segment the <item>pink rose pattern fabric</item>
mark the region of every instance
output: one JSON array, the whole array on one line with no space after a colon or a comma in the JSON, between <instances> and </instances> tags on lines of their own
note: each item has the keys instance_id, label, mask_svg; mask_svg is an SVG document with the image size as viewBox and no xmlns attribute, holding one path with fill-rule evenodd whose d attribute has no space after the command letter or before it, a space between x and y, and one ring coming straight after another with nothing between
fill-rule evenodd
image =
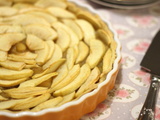
<instances>
[{"instance_id":1,"label":"pink rose pattern fabric","mask_svg":"<svg viewBox=\"0 0 160 120\"><path fill-rule=\"evenodd\" d=\"M117 77L116 83L114 89L110 91L106 100L99 104L96 109L92 112L85 115L80 120L135 120L138 116L147 94L150 83L150 74L145 72L141 70L140 63L146 51L150 44L152 39L156 33L160 28L160 4L155 5L147 8L130 10L115 9L94 4L88 0L77 0L91 6L98 11L100 15L101 15L107 20L111 23L114 29L117 33L119 39L122 45L122 53L121 68L119 73ZM160 93L159 95L156 110L155 120L160 120Z\"/></svg>"}]
</instances>

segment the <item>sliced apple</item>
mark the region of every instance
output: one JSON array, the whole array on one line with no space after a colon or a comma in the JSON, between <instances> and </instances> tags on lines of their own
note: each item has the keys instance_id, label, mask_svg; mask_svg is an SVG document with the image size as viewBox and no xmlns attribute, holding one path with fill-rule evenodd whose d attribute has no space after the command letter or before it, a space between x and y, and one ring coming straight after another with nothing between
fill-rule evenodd
<instances>
[{"instance_id":1,"label":"sliced apple","mask_svg":"<svg viewBox=\"0 0 160 120\"><path fill-rule=\"evenodd\" d=\"M82 92L84 93L79 94L79 96L75 96L77 97L73 100L77 100L82 96L86 94L95 90L98 86L98 84L95 84L88 86L86 91Z\"/></svg>"},{"instance_id":2,"label":"sliced apple","mask_svg":"<svg viewBox=\"0 0 160 120\"><path fill-rule=\"evenodd\" d=\"M60 66L56 72L58 72L58 75L57 76L53 78L52 82L51 89L53 88L58 84L66 77L68 73L68 69L66 64L64 64Z\"/></svg>"},{"instance_id":3,"label":"sliced apple","mask_svg":"<svg viewBox=\"0 0 160 120\"><path fill-rule=\"evenodd\" d=\"M103 21L99 21L101 25L102 27L103 25L103 29L108 33L106 34L110 35L111 38L115 37L114 36L108 25L105 25L107 24Z\"/></svg>"},{"instance_id":4,"label":"sliced apple","mask_svg":"<svg viewBox=\"0 0 160 120\"><path fill-rule=\"evenodd\" d=\"M82 40L84 32L83 34L83 32L79 26L74 20L68 19L64 19L61 21L63 21L65 25L66 25L74 31L80 40Z\"/></svg>"},{"instance_id":5,"label":"sliced apple","mask_svg":"<svg viewBox=\"0 0 160 120\"><path fill-rule=\"evenodd\" d=\"M60 103L63 99L63 97L59 96L54 98L53 98L46 101L38 105L31 110L33 112L34 111L35 112L45 109L49 108L53 108L57 106L56 105Z\"/></svg>"},{"instance_id":6,"label":"sliced apple","mask_svg":"<svg viewBox=\"0 0 160 120\"><path fill-rule=\"evenodd\" d=\"M0 16L6 17L11 16L12 16L18 13L18 10L14 8L6 6L1 6L0 9Z\"/></svg>"},{"instance_id":7,"label":"sliced apple","mask_svg":"<svg viewBox=\"0 0 160 120\"><path fill-rule=\"evenodd\" d=\"M73 81L69 83L65 86L62 88L55 91L54 94L56 96L64 96L73 92L79 88L86 80L90 74L90 66L86 64L84 64L80 69L80 73L79 74Z\"/></svg>"},{"instance_id":8,"label":"sliced apple","mask_svg":"<svg viewBox=\"0 0 160 120\"><path fill-rule=\"evenodd\" d=\"M76 17L74 14L62 8L58 7L50 7L46 9L48 10L47 11L52 14L52 15L57 17L60 18L64 18L75 19Z\"/></svg>"},{"instance_id":9,"label":"sliced apple","mask_svg":"<svg viewBox=\"0 0 160 120\"><path fill-rule=\"evenodd\" d=\"M1 25L0 28L0 34L9 33L23 33L24 32L21 26L17 25L11 25L3 24L5 25Z\"/></svg>"},{"instance_id":10,"label":"sliced apple","mask_svg":"<svg viewBox=\"0 0 160 120\"><path fill-rule=\"evenodd\" d=\"M63 100L56 106L60 106L68 102L69 102L74 99L75 95L75 91L67 95L63 96Z\"/></svg>"},{"instance_id":11,"label":"sliced apple","mask_svg":"<svg viewBox=\"0 0 160 120\"><path fill-rule=\"evenodd\" d=\"M61 79L61 83L60 81L56 86L52 87L52 90L50 91L55 91L60 89L71 83L73 81L74 81L75 78L79 75L80 71L80 67L77 63L77 65L74 65L72 69L68 72L67 76L62 80Z\"/></svg>"},{"instance_id":12,"label":"sliced apple","mask_svg":"<svg viewBox=\"0 0 160 120\"><path fill-rule=\"evenodd\" d=\"M106 51L106 52L103 58L103 67L102 68L103 72L101 76L102 76L108 73L112 68L112 61L111 60L112 56L112 52L110 48Z\"/></svg>"},{"instance_id":13,"label":"sliced apple","mask_svg":"<svg viewBox=\"0 0 160 120\"><path fill-rule=\"evenodd\" d=\"M75 62L77 58L80 51L79 50L78 45L75 45L73 48L75 52L75 58L74 62Z\"/></svg>"},{"instance_id":14,"label":"sliced apple","mask_svg":"<svg viewBox=\"0 0 160 120\"><path fill-rule=\"evenodd\" d=\"M80 9L80 8L76 6L78 5L73 4L75 3L69 2L67 4L67 9L72 12L72 13L77 14Z\"/></svg>"},{"instance_id":15,"label":"sliced apple","mask_svg":"<svg viewBox=\"0 0 160 120\"><path fill-rule=\"evenodd\" d=\"M27 98L23 99L11 99L6 101L0 102L0 110L4 110L9 109L16 105L16 104L21 103L21 102L26 100L30 100L30 98Z\"/></svg>"},{"instance_id":16,"label":"sliced apple","mask_svg":"<svg viewBox=\"0 0 160 120\"><path fill-rule=\"evenodd\" d=\"M117 45L116 41L112 40L110 46L111 49L114 55L115 54L116 56L115 52L116 52ZM113 38L112 37L112 39L113 39Z\"/></svg>"},{"instance_id":17,"label":"sliced apple","mask_svg":"<svg viewBox=\"0 0 160 120\"><path fill-rule=\"evenodd\" d=\"M24 5L24 9L23 7L19 8L19 13L22 14L27 14L32 15L34 15L29 13L32 11L43 11L43 9L41 8L35 7L31 5L26 6L28 5L25 6L24 3L22 6ZM38 16L35 17L39 17L43 18L44 17ZM45 19L43 19L47 21L46 22L50 23ZM20 4L20 3L19 2L19 4Z\"/></svg>"},{"instance_id":18,"label":"sliced apple","mask_svg":"<svg viewBox=\"0 0 160 120\"><path fill-rule=\"evenodd\" d=\"M42 103L49 99L51 95L48 93L43 93L42 95L30 98L31 99L20 102L10 109L15 110L22 110L32 108L40 104L41 103Z\"/></svg>"},{"instance_id":19,"label":"sliced apple","mask_svg":"<svg viewBox=\"0 0 160 120\"><path fill-rule=\"evenodd\" d=\"M54 76L55 76L59 73L55 72L52 72L54 73L50 73L42 76L38 78L32 79L22 82L19 86L19 88L21 88L24 87L22 88L29 87L35 87L43 82L48 80Z\"/></svg>"},{"instance_id":20,"label":"sliced apple","mask_svg":"<svg viewBox=\"0 0 160 120\"><path fill-rule=\"evenodd\" d=\"M47 62L52 56L54 52L54 49L55 45L53 41L50 40L45 42L48 44L49 48L49 53L46 59Z\"/></svg>"},{"instance_id":21,"label":"sliced apple","mask_svg":"<svg viewBox=\"0 0 160 120\"><path fill-rule=\"evenodd\" d=\"M11 0L16 3L17 2L25 2L30 3L34 3L38 0Z\"/></svg>"},{"instance_id":22,"label":"sliced apple","mask_svg":"<svg viewBox=\"0 0 160 120\"><path fill-rule=\"evenodd\" d=\"M80 51L76 60L76 63L82 62L87 56L89 53L89 47L82 41L81 40L78 46L79 51Z\"/></svg>"},{"instance_id":23,"label":"sliced apple","mask_svg":"<svg viewBox=\"0 0 160 120\"><path fill-rule=\"evenodd\" d=\"M26 64L24 68L25 69L30 69L36 68L40 67L36 64Z\"/></svg>"},{"instance_id":24,"label":"sliced apple","mask_svg":"<svg viewBox=\"0 0 160 120\"><path fill-rule=\"evenodd\" d=\"M87 21L83 19L77 19L79 20L75 20L76 22L81 28L84 34L84 41L89 45L90 44L90 40L95 38L95 30L91 24L92 23L90 23Z\"/></svg>"},{"instance_id":25,"label":"sliced apple","mask_svg":"<svg viewBox=\"0 0 160 120\"><path fill-rule=\"evenodd\" d=\"M96 31L96 35L98 39L102 40L105 44L109 46L111 42L111 38L110 34L108 34L105 30L101 29L100 29Z\"/></svg>"},{"instance_id":26,"label":"sliced apple","mask_svg":"<svg viewBox=\"0 0 160 120\"><path fill-rule=\"evenodd\" d=\"M38 10L40 11L34 10L30 11L27 13L30 14L43 18L49 23L51 24L52 23L57 21L57 18L51 15L47 12L40 10L42 11Z\"/></svg>"},{"instance_id":27,"label":"sliced apple","mask_svg":"<svg viewBox=\"0 0 160 120\"><path fill-rule=\"evenodd\" d=\"M3 87L12 87L18 85L22 82L26 80L28 78L20 78L22 79L12 80L0 80L0 86Z\"/></svg>"},{"instance_id":28,"label":"sliced apple","mask_svg":"<svg viewBox=\"0 0 160 120\"><path fill-rule=\"evenodd\" d=\"M71 39L69 34L64 30L61 28L56 28L58 35L58 39L56 40L56 44L58 44L61 48L63 52L69 47Z\"/></svg>"},{"instance_id":29,"label":"sliced apple","mask_svg":"<svg viewBox=\"0 0 160 120\"><path fill-rule=\"evenodd\" d=\"M44 48L44 41L36 36L32 34L27 34L26 44L29 49L35 51L35 50L39 50Z\"/></svg>"},{"instance_id":30,"label":"sliced apple","mask_svg":"<svg viewBox=\"0 0 160 120\"><path fill-rule=\"evenodd\" d=\"M53 63L58 60L62 58L62 51L60 47L56 44L55 45L55 49L53 54L51 58L42 66L43 70L45 70L47 68Z\"/></svg>"},{"instance_id":31,"label":"sliced apple","mask_svg":"<svg viewBox=\"0 0 160 120\"><path fill-rule=\"evenodd\" d=\"M13 57L8 56L7 59L12 61L19 62L23 62L27 64L28 65L35 65L36 63L37 62L33 59L27 59L23 58Z\"/></svg>"},{"instance_id":32,"label":"sliced apple","mask_svg":"<svg viewBox=\"0 0 160 120\"><path fill-rule=\"evenodd\" d=\"M17 53L22 53L26 51L27 49L26 44L22 43L24 42L20 42L15 45Z\"/></svg>"},{"instance_id":33,"label":"sliced apple","mask_svg":"<svg viewBox=\"0 0 160 120\"><path fill-rule=\"evenodd\" d=\"M79 91L77 91L75 96L77 97L84 93L88 88L88 86L90 86L96 83L100 76L100 69L99 71L98 67L95 67L91 72L91 73L87 79L84 83L78 90Z\"/></svg>"},{"instance_id":34,"label":"sliced apple","mask_svg":"<svg viewBox=\"0 0 160 120\"><path fill-rule=\"evenodd\" d=\"M8 80L13 79L28 78L28 77L32 76L33 72L31 69L22 69L21 71L17 71L3 68L0 68L0 79L4 79Z\"/></svg>"},{"instance_id":35,"label":"sliced apple","mask_svg":"<svg viewBox=\"0 0 160 120\"><path fill-rule=\"evenodd\" d=\"M67 59L62 58L60 59L56 60L58 61L53 62L53 65L52 63L48 69L47 67L47 72L45 73L51 73L58 69L66 60Z\"/></svg>"},{"instance_id":36,"label":"sliced apple","mask_svg":"<svg viewBox=\"0 0 160 120\"><path fill-rule=\"evenodd\" d=\"M56 1L58 0L46 0L48 1L44 0L40 0L36 2L35 5L36 6L44 8L50 7L51 6L63 8L65 9L67 6L68 5L64 2L60 0Z\"/></svg>"},{"instance_id":37,"label":"sliced apple","mask_svg":"<svg viewBox=\"0 0 160 120\"><path fill-rule=\"evenodd\" d=\"M35 25L31 24L33 25L28 25L24 27L26 33L29 34L33 34L42 39L43 40L55 40L57 37L57 33L54 31L56 30L54 30L50 27L44 25L38 24L33 24Z\"/></svg>"},{"instance_id":38,"label":"sliced apple","mask_svg":"<svg viewBox=\"0 0 160 120\"><path fill-rule=\"evenodd\" d=\"M6 33L8 34L4 34L0 35L0 50L5 51L9 51L12 46L13 45L25 39L26 38L25 34L19 33Z\"/></svg>"},{"instance_id":39,"label":"sliced apple","mask_svg":"<svg viewBox=\"0 0 160 120\"><path fill-rule=\"evenodd\" d=\"M22 2L23 3L19 2L21 3L17 2L19 3L15 3L11 6L14 8L18 9L20 14L21 12L21 10L28 8L33 8L33 6L31 4Z\"/></svg>"},{"instance_id":40,"label":"sliced apple","mask_svg":"<svg viewBox=\"0 0 160 120\"><path fill-rule=\"evenodd\" d=\"M110 70L111 72L111 70L113 66L113 61L114 61L116 57L116 53L115 52L117 51L115 51L117 44L115 41L113 41L110 46L110 47L106 52L103 58L103 65L102 69L103 71L101 75L101 77L105 76Z\"/></svg>"},{"instance_id":41,"label":"sliced apple","mask_svg":"<svg viewBox=\"0 0 160 120\"><path fill-rule=\"evenodd\" d=\"M101 26L100 21L99 23L100 20L96 17L98 16L95 16L90 13L86 11L80 10L79 12L78 10L77 17L80 19L84 19L91 23L94 27L96 29L100 28Z\"/></svg>"},{"instance_id":42,"label":"sliced apple","mask_svg":"<svg viewBox=\"0 0 160 120\"><path fill-rule=\"evenodd\" d=\"M50 88L52 83L52 78L48 79L48 80L43 82L38 85L40 87L45 87Z\"/></svg>"},{"instance_id":43,"label":"sliced apple","mask_svg":"<svg viewBox=\"0 0 160 120\"><path fill-rule=\"evenodd\" d=\"M76 55L75 50L72 46L72 48L70 48L67 50L66 57L66 63L69 70L73 67L76 60Z\"/></svg>"},{"instance_id":44,"label":"sliced apple","mask_svg":"<svg viewBox=\"0 0 160 120\"><path fill-rule=\"evenodd\" d=\"M33 60L37 58L37 54L29 51L24 52L15 54L8 54L8 58L9 57L20 59L22 59Z\"/></svg>"},{"instance_id":45,"label":"sliced apple","mask_svg":"<svg viewBox=\"0 0 160 120\"><path fill-rule=\"evenodd\" d=\"M23 98L27 98L32 97L38 95L40 95L46 93L47 89L46 87L25 87L25 90L22 86L22 88L12 88L4 90L3 91L4 94L12 98L19 98L19 99Z\"/></svg>"},{"instance_id":46,"label":"sliced apple","mask_svg":"<svg viewBox=\"0 0 160 120\"><path fill-rule=\"evenodd\" d=\"M91 68L94 68L97 64L98 66L98 64L102 58L104 54L106 49L104 44L102 43L104 42L99 41L101 40L95 39L94 40L93 39L91 43L90 41L90 53L88 57L87 58L86 63L88 63Z\"/></svg>"},{"instance_id":47,"label":"sliced apple","mask_svg":"<svg viewBox=\"0 0 160 120\"><path fill-rule=\"evenodd\" d=\"M0 62L6 61L7 59L8 52L0 50Z\"/></svg>"},{"instance_id":48,"label":"sliced apple","mask_svg":"<svg viewBox=\"0 0 160 120\"><path fill-rule=\"evenodd\" d=\"M77 35L73 32L73 30L69 28L69 27L64 24L63 24L60 22L56 22L51 25L56 29L60 28L66 31L70 36L71 41L70 42L70 47L72 47L78 44L80 40Z\"/></svg>"},{"instance_id":49,"label":"sliced apple","mask_svg":"<svg viewBox=\"0 0 160 120\"><path fill-rule=\"evenodd\" d=\"M26 64L23 62L18 62L7 60L6 61L0 62L0 66L1 66L8 69L15 70L22 70L25 66Z\"/></svg>"},{"instance_id":50,"label":"sliced apple","mask_svg":"<svg viewBox=\"0 0 160 120\"><path fill-rule=\"evenodd\" d=\"M4 18L3 21L5 23L13 24L18 25L22 25L23 26L31 24L40 24L48 26L50 26L50 25L44 18L36 16L29 14L18 14L20 15L11 16L13 17Z\"/></svg>"},{"instance_id":51,"label":"sliced apple","mask_svg":"<svg viewBox=\"0 0 160 120\"><path fill-rule=\"evenodd\" d=\"M48 54L49 54L49 47L47 43L45 41L44 44L44 48L36 51L35 52L38 56L37 55L36 61L38 65L42 65L46 62Z\"/></svg>"},{"instance_id":52,"label":"sliced apple","mask_svg":"<svg viewBox=\"0 0 160 120\"><path fill-rule=\"evenodd\" d=\"M54 62L46 69L41 73L36 74L31 77L33 78L37 78L42 76L46 74L54 72L57 68L58 69L59 66L65 62L65 59L60 59Z\"/></svg>"}]
</instances>

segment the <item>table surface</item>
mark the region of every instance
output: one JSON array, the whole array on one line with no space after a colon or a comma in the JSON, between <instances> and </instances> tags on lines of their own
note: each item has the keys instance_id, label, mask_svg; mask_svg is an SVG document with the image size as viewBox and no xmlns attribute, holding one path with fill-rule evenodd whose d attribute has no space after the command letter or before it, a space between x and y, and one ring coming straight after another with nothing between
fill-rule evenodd
<instances>
[{"instance_id":1,"label":"table surface","mask_svg":"<svg viewBox=\"0 0 160 120\"><path fill-rule=\"evenodd\" d=\"M83 2L86 4L92 6L100 14L111 23L114 29L118 33L118 37L122 45L122 59L121 63L122 65L120 71L118 75L114 89L110 92L108 98L98 105L96 109L92 112L82 117L81 120L135 120L138 116L140 110L144 102L149 88L150 82L150 74L142 71L139 64L145 53L145 52L150 44L152 39L156 33L160 28L160 3L146 8L140 9L119 9L111 8L99 5L96 4L88 0L78 0L79 2ZM159 95L156 107L156 113L155 120L160 120L160 93Z\"/></svg>"}]
</instances>

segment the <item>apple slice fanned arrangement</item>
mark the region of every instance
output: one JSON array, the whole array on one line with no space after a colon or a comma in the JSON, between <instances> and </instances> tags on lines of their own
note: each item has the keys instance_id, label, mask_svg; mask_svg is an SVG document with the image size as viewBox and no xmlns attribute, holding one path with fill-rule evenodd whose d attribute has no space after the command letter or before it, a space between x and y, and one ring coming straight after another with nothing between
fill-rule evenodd
<instances>
[{"instance_id":1,"label":"apple slice fanned arrangement","mask_svg":"<svg viewBox=\"0 0 160 120\"><path fill-rule=\"evenodd\" d=\"M16 0L4 1L0 0L0 6L0 70L0 111L6 110L13 111L39 111L48 108L58 107L70 101L76 100L85 94L92 91L97 88L98 84L104 81L108 72L112 70L113 63L116 57L116 43L114 40L113 35L107 26L99 17L88 12L65 0Z\"/></svg>"}]
</instances>

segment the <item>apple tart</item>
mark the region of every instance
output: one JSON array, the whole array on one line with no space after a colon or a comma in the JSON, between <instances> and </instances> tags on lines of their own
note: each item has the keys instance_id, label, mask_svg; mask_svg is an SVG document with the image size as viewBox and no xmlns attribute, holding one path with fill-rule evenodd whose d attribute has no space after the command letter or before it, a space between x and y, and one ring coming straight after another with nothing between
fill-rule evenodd
<instances>
[{"instance_id":1,"label":"apple tart","mask_svg":"<svg viewBox=\"0 0 160 120\"><path fill-rule=\"evenodd\" d=\"M94 110L97 104L103 101L106 97L108 92L113 88L116 76L118 71L120 59L120 47L119 43L116 39L115 34L110 28L109 23L105 23L91 8L82 6L77 2L76 3L65 0L5 0L7 1L0 0L0 70L0 119L27 119L32 117L36 120L40 120L44 117L51 120L53 116L57 120L78 120L83 115ZM81 108L80 112L76 112L73 117L72 112ZM94 104L89 106L87 102L91 102ZM66 113L65 117L59 117L64 115Z\"/></svg>"}]
</instances>

